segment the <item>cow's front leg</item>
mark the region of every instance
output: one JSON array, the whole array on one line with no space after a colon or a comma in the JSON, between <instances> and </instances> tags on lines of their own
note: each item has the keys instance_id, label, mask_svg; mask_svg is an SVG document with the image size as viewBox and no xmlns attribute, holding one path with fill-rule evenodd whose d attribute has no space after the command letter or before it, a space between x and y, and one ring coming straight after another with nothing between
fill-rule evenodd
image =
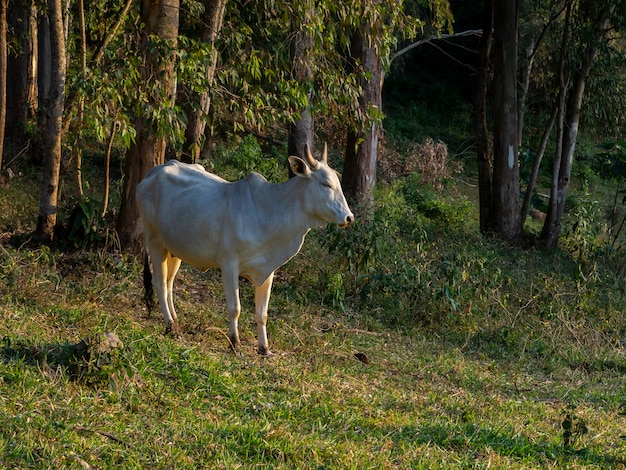
<instances>
[{"instance_id":1,"label":"cow's front leg","mask_svg":"<svg viewBox=\"0 0 626 470\"><path fill-rule=\"evenodd\" d=\"M266 327L268 314L267 314L274 273L272 272L264 282L263 284L255 288L255 302L257 326L258 348L258 353L264 356L268 356L272 355L269 349Z\"/></svg>"},{"instance_id":2,"label":"cow's front leg","mask_svg":"<svg viewBox=\"0 0 626 470\"><path fill-rule=\"evenodd\" d=\"M230 345L235 353L239 353L241 344L238 332L238 320L241 308L240 306L239 291L239 278L237 270L223 266L222 271L222 280L225 293L227 310L229 315L230 325Z\"/></svg>"}]
</instances>

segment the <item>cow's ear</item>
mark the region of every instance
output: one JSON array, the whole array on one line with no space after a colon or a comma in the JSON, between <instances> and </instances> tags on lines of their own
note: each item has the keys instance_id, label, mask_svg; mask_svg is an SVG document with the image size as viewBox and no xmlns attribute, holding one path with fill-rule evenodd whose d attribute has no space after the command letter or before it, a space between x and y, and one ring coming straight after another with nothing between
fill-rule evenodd
<instances>
[{"instance_id":1,"label":"cow's ear","mask_svg":"<svg viewBox=\"0 0 626 470\"><path fill-rule=\"evenodd\" d=\"M288 159L290 166L291 170L295 175L303 177L307 177L310 175L311 171L308 165L301 158L294 156L289 156Z\"/></svg>"}]
</instances>

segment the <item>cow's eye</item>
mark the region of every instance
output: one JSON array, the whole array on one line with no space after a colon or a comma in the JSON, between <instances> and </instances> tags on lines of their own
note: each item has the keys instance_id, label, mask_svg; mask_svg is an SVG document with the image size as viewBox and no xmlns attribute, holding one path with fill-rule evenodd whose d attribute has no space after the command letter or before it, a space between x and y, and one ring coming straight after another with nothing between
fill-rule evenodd
<instances>
[{"instance_id":1,"label":"cow's eye","mask_svg":"<svg viewBox=\"0 0 626 470\"><path fill-rule=\"evenodd\" d=\"M331 183L327 182L326 182L322 184L324 185L322 186L324 186L328 188L333 189L333 185Z\"/></svg>"}]
</instances>

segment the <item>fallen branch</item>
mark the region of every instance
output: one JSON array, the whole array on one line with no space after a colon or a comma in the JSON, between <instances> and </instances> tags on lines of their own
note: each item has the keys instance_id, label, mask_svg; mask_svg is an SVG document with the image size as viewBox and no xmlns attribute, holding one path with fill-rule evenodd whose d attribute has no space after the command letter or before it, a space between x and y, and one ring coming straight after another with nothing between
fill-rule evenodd
<instances>
[{"instance_id":1,"label":"fallen branch","mask_svg":"<svg viewBox=\"0 0 626 470\"><path fill-rule=\"evenodd\" d=\"M118 437L108 432L104 431L90 429L82 426L76 426L72 428L78 432L88 432L94 434L99 434L125 446L129 448L131 444Z\"/></svg>"}]
</instances>

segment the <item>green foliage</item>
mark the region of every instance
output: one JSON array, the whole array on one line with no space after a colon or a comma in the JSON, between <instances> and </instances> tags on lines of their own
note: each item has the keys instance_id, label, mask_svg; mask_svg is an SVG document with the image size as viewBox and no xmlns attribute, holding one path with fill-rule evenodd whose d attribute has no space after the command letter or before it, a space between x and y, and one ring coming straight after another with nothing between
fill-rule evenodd
<instances>
[{"instance_id":1,"label":"green foliage","mask_svg":"<svg viewBox=\"0 0 626 470\"><path fill-rule=\"evenodd\" d=\"M283 181L286 176L286 166L280 165L278 160L272 156L264 154L255 136L248 134L242 137L234 135L225 143L218 145L215 152L216 156L215 161L211 163L214 167L211 171L216 171L221 174L223 173L231 179L240 179L245 177L251 172L258 172L270 181L276 182Z\"/></svg>"},{"instance_id":2,"label":"green foliage","mask_svg":"<svg viewBox=\"0 0 626 470\"><path fill-rule=\"evenodd\" d=\"M401 182L401 189L406 200L417 212L424 215L429 219L434 219L452 230L459 228L467 222L469 213L471 208L469 201L461 199L456 203L452 204L440 197L432 186L421 184L418 175L414 173Z\"/></svg>"},{"instance_id":3,"label":"green foliage","mask_svg":"<svg viewBox=\"0 0 626 470\"><path fill-rule=\"evenodd\" d=\"M371 216L359 218L348 230L341 230L329 225L327 244L330 252L340 254L346 266L347 274L352 280L352 290L361 303L386 310L382 317L393 324L404 322L424 324L439 323L446 318L447 312L455 312L458 307L458 295L466 278L464 271L460 270L456 262L443 260L436 270L429 260L430 243L426 227L449 226L451 230L462 227L469 214L470 207L468 201L452 204L437 197L431 187L417 185L417 177L413 175L378 195L376 208ZM432 312L428 306L443 301L447 311Z\"/></svg>"},{"instance_id":4,"label":"green foliage","mask_svg":"<svg viewBox=\"0 0 626 470\"><path fill-rule=\"evenodd\" d=\"M589 196L571 196L568 200L570 213L568 217L572 224L565 230L560 241L565 249L571 253L582 266L595 262L598 257L609 256L614 256L618 254L613 249L616 243L610 243L613 241L610 227L598 200ZM622 252L626 246L622 242Z\"/></svg>"},{"instance_id":5,"label":"green foliage","mask_svg":"<svg viewBox=\"0 0 626 470\"><path fill-rule=\"evenodd\" d=\"M566 451L575 450L575 444L583 439L583 438L589 431L588 427L584 420L576 415L574 406L569 406L564 412L564 418L562 423L563 433L563 445Z\"/></svg>"},{"instance_id":6,"label":"green foliage","mask_svg":"<svg viewBox=\"0 0 626 470\"><path fill-rule=\"evenodd\" d=\"M88 197L86 197L76 203L70 217L67 238L76 248L92 246L103 239L104 221L102 217L103 208L101 203Z\"/></svg>"},{"instance_id":7,"label":"green foliage","mask_svg":"<svg viewBox=\"0 0 626 470\"><path fill-rule=\"evenodd\" d=\"M600 152L596 153L598 164L596 168L598 171L604 178L622 181L626 180L626 140L621 140L617 141L608 141L600 145Z\"/></svg>"},{"instance_id":8,"label":"green foliage","mask_svg":"<svg viewBox=\"0 0 626 470\"><path fill-rule=\"evenodd\" d=\"M626 288L606 258L598 257L594 267L579 274L581 266L569 251L524 250L478 234L463 198L449 182L445 193L432 193L413 175L378 190L372 219L358 218L360 224L343 229L312 230L300 254L276 273L268 323L274 358L257 357L252 286L241 282L243 358L231 355L225 335L228 325L219 272L201 273L183 264L175 284L175 302L185 338L180 342L163 335L163 319L142 313L141 259L105 250L63 250L23 242L29 234L26 220L36 214L37 204L22 198L38 189L33 178L19 178L0 188L0 206L5 222L0 255L0 397L0 466L8 468L323 468L582 468L614 468L625 462L623 392L625 365L623 347ZM125 346L108 354L98 355L101 333L116 331ZM425 194L443 210L421 211ZM469 222L447 226L454 211ZM93 346L86 355L81 342ZM252 141L247 152L258 154ZM214 162L227 168L229 160Z\"/></svg>"}]
</instances>

